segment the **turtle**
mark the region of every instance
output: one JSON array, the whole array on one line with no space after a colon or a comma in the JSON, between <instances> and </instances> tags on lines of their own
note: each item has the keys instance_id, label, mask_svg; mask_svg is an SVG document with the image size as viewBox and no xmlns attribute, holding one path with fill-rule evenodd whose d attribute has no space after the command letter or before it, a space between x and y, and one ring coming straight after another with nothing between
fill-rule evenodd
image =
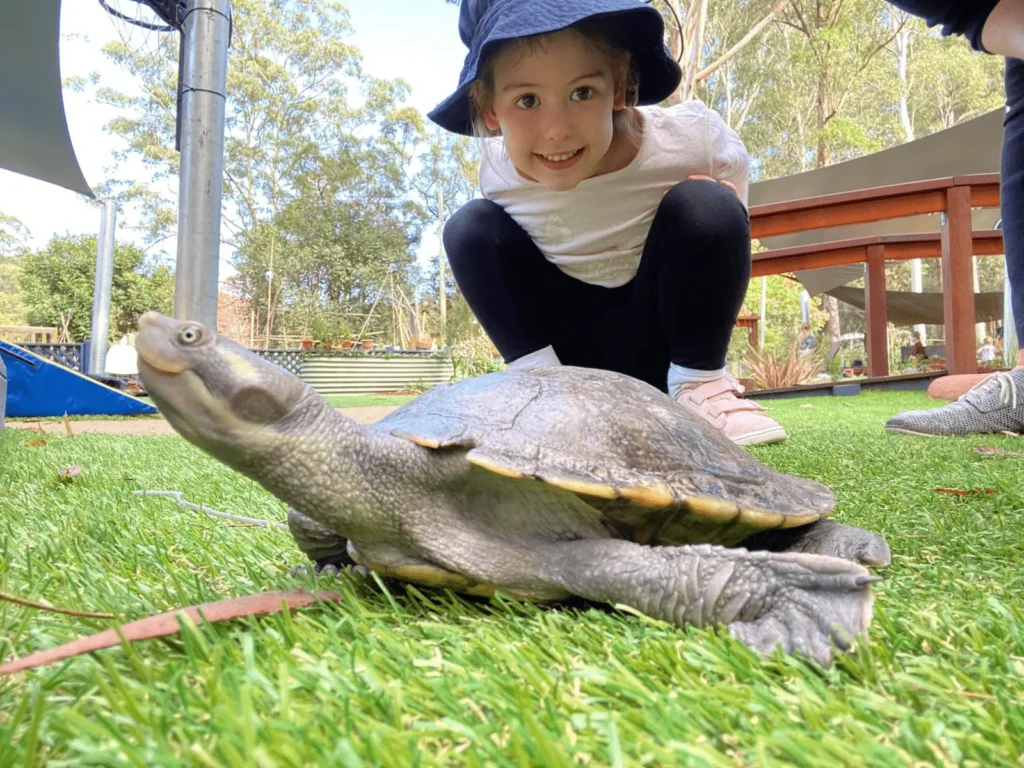
<instances>
[{"instance_id":1,"label":"turtle","mask_svg":"<svg viewBox=\"0 0 1024 768\"><path fill-rule=\"evenodd\" d=\"M151 311L140 317L136 344L140 377L155 404L178 434L287 503L288 529L313 568L339 568L353 563L394 579L485 597L497 593L546 604L573 599L624 606L675 625L718 626L762 655L780 648L826 665L868 632L877 577L867 569L890 564L890 548L879 534L828 519L837 497L820 482L774 471L663 392L635 378L607 370L568 366L512 368L435 386L372 425L361 425L343 415L302 379L200 323L175 319Z\"/></svg>"}]
</instances>

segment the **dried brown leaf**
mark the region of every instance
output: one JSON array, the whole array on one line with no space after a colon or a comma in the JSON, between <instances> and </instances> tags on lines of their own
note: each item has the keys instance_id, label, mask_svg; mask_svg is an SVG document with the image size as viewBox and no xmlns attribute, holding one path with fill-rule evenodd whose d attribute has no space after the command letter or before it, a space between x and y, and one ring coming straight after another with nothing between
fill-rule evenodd
<instances>
[{"instance_id":1,"label":"dried brown leaf","mask_svg":"<svg viewBox=\"0 0 1024 768\"><path fill-rule=\"evenodd\" d=\"M991 456L1024 456L1024 451L1012 451L996 447L982 446L975 446L972 450L982 455Z\"/></svg>"},{"instance_id":2,"label":"dried brown leaf","mask_svg":"<svg viewBox=\"0 0 1024 768\"><path fill-rule=\"evenodd\" d=\"M997 493L997 489L993 488L977 488L965 489L943 488L934 488L935 492L960 496L977 495L985 495Z\"/></svg>"}]
</instances>

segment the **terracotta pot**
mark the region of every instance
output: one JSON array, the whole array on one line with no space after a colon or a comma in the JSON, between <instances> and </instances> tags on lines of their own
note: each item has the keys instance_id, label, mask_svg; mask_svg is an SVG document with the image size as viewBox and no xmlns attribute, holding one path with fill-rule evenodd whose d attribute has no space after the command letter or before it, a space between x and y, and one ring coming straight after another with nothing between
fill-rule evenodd
<instances>
[{"instance_id":1,"label":"terracotta pot","mask_svg":"<svg viewBox=\"0 0 1024 768\"><path fill-rule=\"evenodd\" d=\"M351 350L353 346L353 343L351 339L344 339L341 343L341 348L344 350Z\"/></svg>"},{"instance_id":2,"label":"terracotta pot","mask_svg":"<svg viewBox=\"0 0 1024 768\"><path fill-rule=\"evenodd\" d=\"M374 343L372 339L365 339L361 341L361 350L368 351L373 349Z\"/></svg>"},{"instance_id":3,"label":"terracotta pot","mask_svg":"<svg viewBox=\"0 0 1024 768\"><path fill-rule=\"evenodd\" d=\"M300 343L302 350L311 350L314 344L314 339L302 339Z\"/></svg>"}]
</instances>

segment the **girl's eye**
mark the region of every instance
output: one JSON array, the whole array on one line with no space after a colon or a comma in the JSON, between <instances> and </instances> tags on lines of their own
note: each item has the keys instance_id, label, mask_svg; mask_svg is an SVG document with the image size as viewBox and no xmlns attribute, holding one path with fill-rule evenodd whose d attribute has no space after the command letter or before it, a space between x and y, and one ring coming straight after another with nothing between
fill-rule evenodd
<instances>
[{"instance_id":1,"label":"girl's eye","mask_svg":"<svg viewBox=\"0 0 1024 768\"><path fill-rule=\"evenodd\" d=\"M576 101L585 101L591 99L594 94L594 89L590 86L581 86L573 91L571 95L571 100Z\"/></svg>"},{"instance_id":2,"label":"girl's eye","mask_svg":"<svg viewBox=\"0 0 1024 768\"><path fill-rule=\"evenodd\" d=\"M532 109L539 105L539 98L534 94L524 94L516 99L515 104L519 107L525 109Z\"/></svg>"},{"instance_id":3,"label":"girl's eye","mask_svg":"<svg viewBox=\"0 0 1024 768\"><path fill-rule=\"evenodd\" d=\"M202 337L202 332L197 326L187 326L179 332L179 339L183 344L190 345L198 343Z\"/></svg>"}]
</instances>

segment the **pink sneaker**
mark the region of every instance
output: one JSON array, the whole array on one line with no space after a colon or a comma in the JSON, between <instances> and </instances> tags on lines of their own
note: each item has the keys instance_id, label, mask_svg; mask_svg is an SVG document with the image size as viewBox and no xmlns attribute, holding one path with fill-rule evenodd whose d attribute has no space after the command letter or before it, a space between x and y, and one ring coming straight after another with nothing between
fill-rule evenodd
<instances>
[{"instance_id":1,"label":"pink sneaker","mask_svg":"<svg viewBox=\"0 0 1024 768\"><path fill-rule=\"evenodd\" d=\"M698 385L692 384L686 385L676 398L680 404L701 416L736 443L744 446L779 442L785 440L787 436L782 426L766 415L764 407L753 401L740 398L745 389L733 377L726 375L722 378Z\"/></svg>"}]
</instances>

